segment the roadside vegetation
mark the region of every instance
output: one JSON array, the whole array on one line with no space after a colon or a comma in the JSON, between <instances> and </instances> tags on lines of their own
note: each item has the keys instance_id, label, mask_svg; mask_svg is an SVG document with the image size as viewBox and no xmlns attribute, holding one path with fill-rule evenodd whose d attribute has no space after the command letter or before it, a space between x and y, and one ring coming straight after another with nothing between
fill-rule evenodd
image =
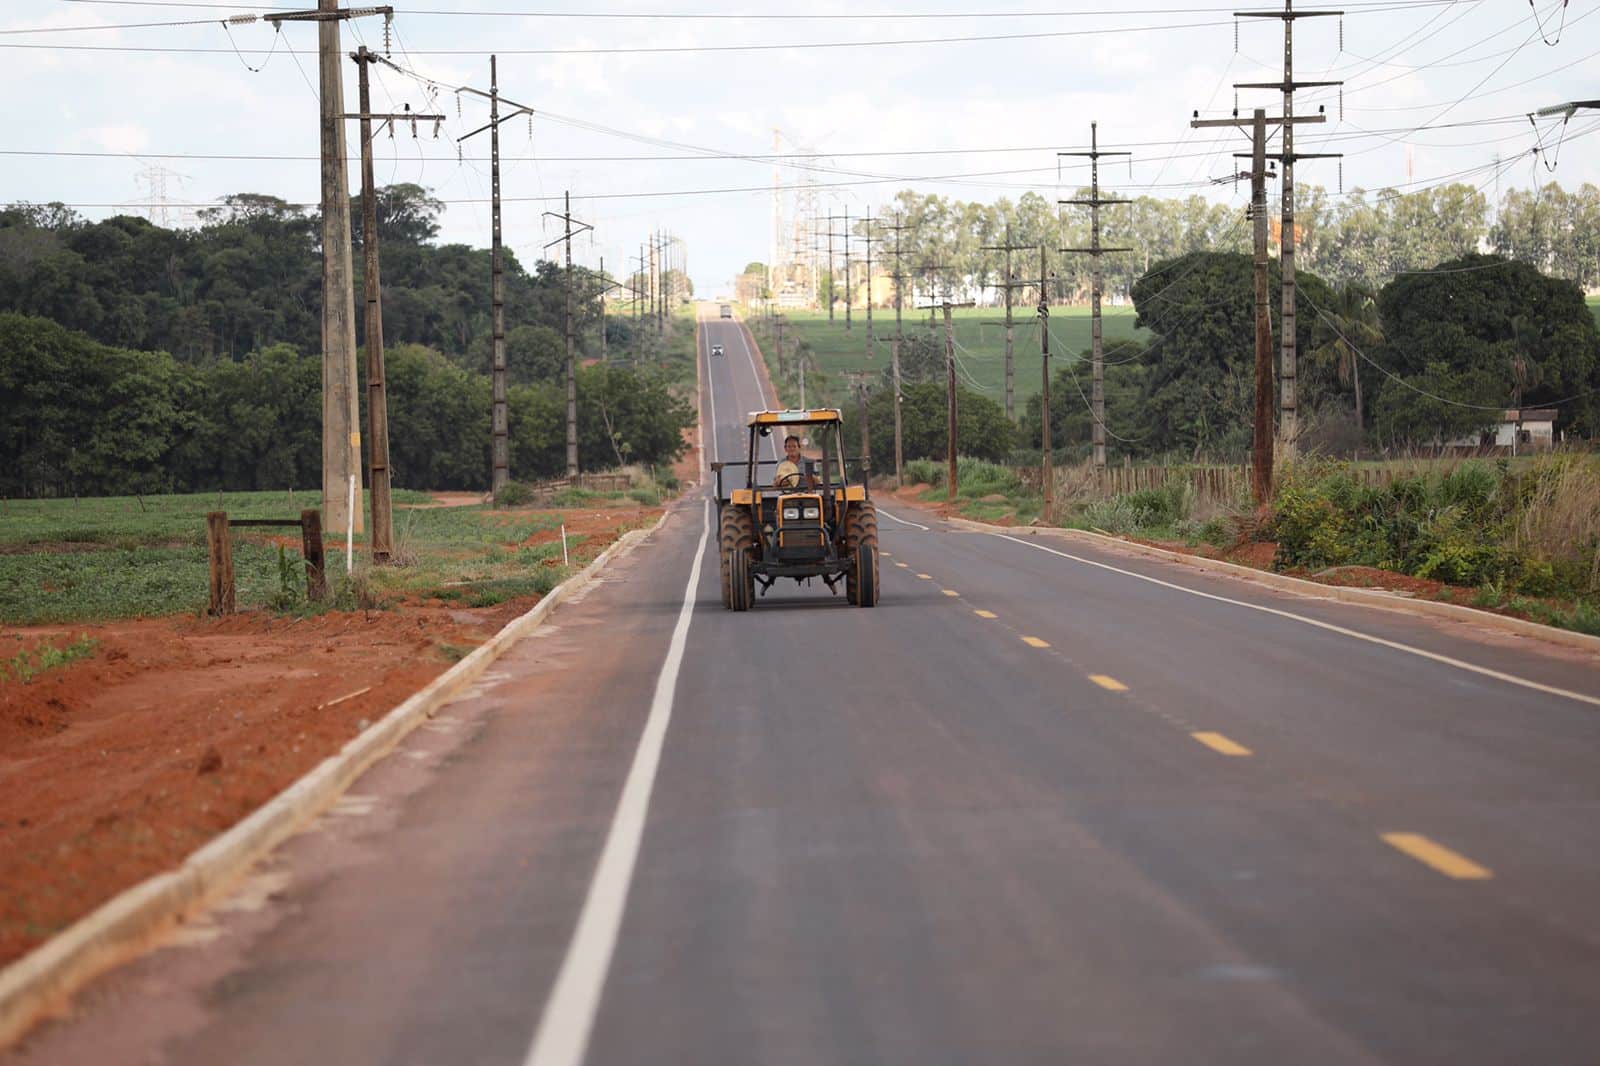
<instances>
[{"instance_id":1,"label":"roadside vegetation","mask_svg":"<svg viewBox=\"0 0 1600 1066\"><path fill-rule=\"evenodd\" d=\"M1166 467L1164 484L1128 493L1104 494L1094 470L1084 463L1056 470L1056 524L1151 542L1318 579L1351 580L1367 569L1420 579L1412 593L1509 613L1600 636L1600 455L1560 452L1521 459L1412 459L1360 464L1315 459L1284 468L1273 505L1258 512L1243 491L1216 493L1198 490L1200 467ZM1017 468L964 458L958 464L957 513L979 520L1024 525L1041 523L1042 502L1035 475L1031 481ZM906 479L927 503L944 503L945 463L918 459L906 464Z\"/></svg>"}]
</instances>

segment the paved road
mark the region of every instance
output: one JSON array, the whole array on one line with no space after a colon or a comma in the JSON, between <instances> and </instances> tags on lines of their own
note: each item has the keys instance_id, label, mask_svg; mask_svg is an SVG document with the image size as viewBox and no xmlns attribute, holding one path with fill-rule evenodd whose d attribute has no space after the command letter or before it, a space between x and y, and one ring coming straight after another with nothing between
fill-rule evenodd
<instances>
[{"instance_id":1,"label":"paved road","mask_svg":"<svg viewBox=\"0 0 1600 1066\"><path fill-rule=\"evenodd\" d=\"M974 534L891 507L880 608L856 610L822 590L775 589L747 616L721 609L703 499L681 503L663 531L366 779L334 814L290 844L215 920L96 985L72 1021L46 1028L13 1057L22 1062L300 1063L1574 1063L1600 1062L1600 675L1595 660L1469 627L1296 597L1073 541ZM712 319L703 338L727 353L705 363L716 454L742 455L741 415L763 403L741 329Z\"/></svg>"}]
</instances>

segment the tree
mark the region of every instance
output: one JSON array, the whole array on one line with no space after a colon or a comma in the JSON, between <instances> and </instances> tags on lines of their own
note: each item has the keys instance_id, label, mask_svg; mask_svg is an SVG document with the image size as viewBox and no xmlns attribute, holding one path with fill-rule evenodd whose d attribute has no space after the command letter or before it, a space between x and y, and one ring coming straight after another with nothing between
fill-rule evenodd
<instances>
[{"instance_id":1,"label":"tree","mask_svg":"<svg viewBox=\"0 0 1600 1066\"><path fill-rule=\"evenodd\" d=\"M1519 399L1528 406L1559 405L1561 423L1586 435L1600 431L1600 334L1579 287L1574 282L1546 276L1530 265L1496 256L1471 255L1439 264L1429 272L1401 275L1382 289L1377 301L1386 340L1379 362L1392 374L1420 388L1424 377L1432 384L1427 391L1458 403L1511 406ZM1423 403L1390 390L1420 394L1387 379L1381 387L1390 412ZM1420 425L1424 416L1413 413L1391 419L1391 424ZM1455 418L1441 421L1441 434L1457 426ZM1478 413L1480 425L1494 420L1493 411Z\"/></svg>"},{"instance_id":2,"label":"tree","mask_svg":"<svg viewBox=\"0 0 1600 1066\"><path fill-rule=\"evenodd\" d=\"M902 448L906 459L946 459L948 442L947 387L943 382L902 385ZM958 386L957 434L959 454L998 462L1005 459L1014 445L1015 429L1000 404L976 392ZM889 388L876 388L868 398L868 420L873 450L878 456L877 469L892 468L892 461L886 464L882 457L891 456L894 434L893 391ZM853 454L860 434L858 410L853 404L845 412L844 436L847 452Z\"/></svg>"}]
</instances>

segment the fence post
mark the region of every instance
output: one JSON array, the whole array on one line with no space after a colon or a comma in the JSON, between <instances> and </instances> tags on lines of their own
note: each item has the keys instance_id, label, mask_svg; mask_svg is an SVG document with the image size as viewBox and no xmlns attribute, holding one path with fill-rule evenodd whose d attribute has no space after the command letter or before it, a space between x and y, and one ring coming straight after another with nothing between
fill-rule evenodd
<instances>
[{"instance_id":1,"label":"fence post","mask_svg":"<svg viewBox=\"0 0 1600 1066\"><path fill-rule=\"evenodd\" d=\"M216 511L207 514L207 533L209 564L209 593L208 614L215 616L230 614L235 610L235 583L230 531L226 512Z\"/></svg>"},{"instance_id":2,"label":"fence post","mask_svg":"<svg viewBox=\"0 0 1600 1066\"><path fill-rule=\"evenodd\" d=\"M327 590L325 574L325 559L322 534L321 513L319 509L306 509L301 512L302 552L305 563L308 601L319 602L326 598Z\"/></svg>"}]
</instances>

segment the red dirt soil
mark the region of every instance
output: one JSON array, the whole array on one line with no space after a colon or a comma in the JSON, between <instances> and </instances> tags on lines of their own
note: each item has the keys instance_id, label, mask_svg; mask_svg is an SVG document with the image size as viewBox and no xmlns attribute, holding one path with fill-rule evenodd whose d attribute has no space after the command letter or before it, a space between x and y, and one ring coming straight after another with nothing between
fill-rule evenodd
<instances>
[{"instance_id":1,"label":"red dirt soil","mask_svg":"<svg viewBox=\"0 0 1600 1066\"><path fill-rule=\"evenodd\" d=\"M0 965L17 958L118 892L177 864L216 834L246 816L538 601L529 597L481 609L411 604L391 610L326 614L299 620L257 610L218 620L181 616L102 624L10 628L0 632L0 659L47 642L61 647L85 635L99 643L92 657L43 673L29 683L0 680ZM583 555L591 557L654 509L628 508L567 513L568 532L587 534Z\"/></svg>"}]
</instances>

